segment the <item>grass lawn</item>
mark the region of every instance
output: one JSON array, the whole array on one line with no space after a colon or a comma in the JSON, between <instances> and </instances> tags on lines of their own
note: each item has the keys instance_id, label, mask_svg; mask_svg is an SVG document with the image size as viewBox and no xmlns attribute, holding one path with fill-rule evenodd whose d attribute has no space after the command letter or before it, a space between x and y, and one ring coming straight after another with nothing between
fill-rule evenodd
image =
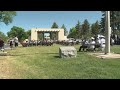
<instances>
[{"instance_id":1,"label":"grass lawn","mask_svg":"<svg viewBox=\"0 0 120 90\"><path fill-rule=\"evenodd\" d=\"M46 46L28 47L17 47L16 49L12 50L7 50L8 54L10 54L10 56L0 56L0 64L2 64L2 67L0 67L4 71L0 71L0 73L3 73L0 76L0 78L11 78L30 79L105 79L120 79L120 59L102 59L92 56L88 55L87 52L78 52L78 54L76 58L72 58L68 59L69 58L63 59L59 58L59 47L62 45L56 45L56 44L53 46ZM111 52L120 53L120 46L112 46L111 48ZM75 47L78 51L79 46L80 45L76 45ZM7 67L9 68L6 68Z\"/></svg>"}]
</instances>

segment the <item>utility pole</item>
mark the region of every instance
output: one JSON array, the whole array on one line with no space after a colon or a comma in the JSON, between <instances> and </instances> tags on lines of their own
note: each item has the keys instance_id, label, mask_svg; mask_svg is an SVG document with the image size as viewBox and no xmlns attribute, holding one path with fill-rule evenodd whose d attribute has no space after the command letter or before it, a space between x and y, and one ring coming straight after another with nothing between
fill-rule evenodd
<instances>
[{"instance_id":1,"label":"utility pole","mask_svg":"<svg viewBox=\"0 0 120 90\"><path fill-rule=\"evenodd\" d=\"M110 23L110 11L106 11L105 14L105 35L106 33L105 38L105 54L110 54L110 36L111 32Z\"/></svg>"}]
</instances>

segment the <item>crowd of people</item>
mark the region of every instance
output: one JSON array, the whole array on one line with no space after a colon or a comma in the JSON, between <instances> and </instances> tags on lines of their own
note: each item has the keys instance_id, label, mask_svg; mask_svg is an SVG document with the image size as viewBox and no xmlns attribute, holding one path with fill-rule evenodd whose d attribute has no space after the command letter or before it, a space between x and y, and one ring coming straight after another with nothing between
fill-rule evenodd
<instances>
[{"instance_id":1,"label":"crowd of people","mask_svg":"<svg viewBox=\"0 0 120 90\"><path fill-rule=\"evenodd\" d=\"M86 39L82 40L79 50L80 51L86 51L91 50L96 51L97 47L98 49L103 51L105 47L105 37L103 36L98 36L96 37L91 37L90 39ZM23 47L32 46L36 46L40 45L44 46L42 45L46 46L44 45L49 46L50 46L54 44L54 43L63 45L67 45L68 47L68 45L72 46L73 45L78 44L78 42L72 41L60 41L56 40L58 41L48 40L25 40L25 41L21 43ZM13 47L17 47L19 42L18 38L17 37L16 35L14 38L10 38L8 41L10 48L13 49ZM120 38L114 35L114 36L111 35L110 41L111 47L112 45L117 43L118 44L119 43L118 38ZM0 50L4 50L4 40L3 42L2 38L0 38Z\"/></svg>"},{"instance_id":2,"label":"crowd of people","mask_svg":"<svg viewBox=\"0 0 120 90\"><path fill-rule=\"evenodd\" d=\"M23 47L34 46L42 45L43 46L49 46L53 45L53 40L25 40L22 42L21 43Z\"/></svg>"},{"instance_id":3,"label":"crowd of people","mask_svg":"<svg viewBox=\"0 0 120 90\"><path fill-rule=\"evenodd\" d=\"M11 50L13 47L13 46L17 47L18 45L18 40L17 36L13 38L10 38L10 40L8 40L8 42L10 46Z\"/></svg>"},{"instance_id":4,"label":"crowd of people","mask_svg":"<svg viewBox=\"0 0 120 90\"><path fill-rule=\"evenodd\" d=\"M18 38L16 37L12 38L11 37L8 41L8 43L11 49L13 49L13 47L17 47L18 45ZM0 50L4 52L5 44L4 40L1 38L0 39Z\"/></svg>"},{"instance_id":5,"label":"crowd of people","mask_svg":"<svg viewBox=\"0 0 120 90\"><path fill-rule=\"evenodd\" d=\"M18 45L18 41L19 43L17 36L13 38L10 38L10 40L8 40L8 42L10 46L11 49L13 49L13 47L17 47Z\"/></svg>"}]
</instances>

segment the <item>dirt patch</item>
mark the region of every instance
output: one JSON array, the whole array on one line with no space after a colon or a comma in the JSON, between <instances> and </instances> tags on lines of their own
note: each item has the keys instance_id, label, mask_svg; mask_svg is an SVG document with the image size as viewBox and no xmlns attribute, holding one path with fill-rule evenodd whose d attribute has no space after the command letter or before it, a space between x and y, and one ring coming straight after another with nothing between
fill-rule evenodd
<instances>
[{"instance_id":1,"label":"dirt patch","mask_svg":"<svg viewBox=\"0 0 120 90\"><path fill-rule=\"evenodd\" d=\"M15 71L13 67L12 66L11 57L9 56L0 56L0 79L14 79L15 77L16 72Z\"/></svg>"},{"instance_id":2,"label":"dirt patch","mask_svg":"<svg viewBox=\"0 0 120 90\"><path fill-rule=\"evenodd\" d=\"M111 54L99 53L89 53L89 55L93 55L99 58L103 58L101 59L106 58L120 58L120 54L110 53Z\"/></svg>"}]
</instances>

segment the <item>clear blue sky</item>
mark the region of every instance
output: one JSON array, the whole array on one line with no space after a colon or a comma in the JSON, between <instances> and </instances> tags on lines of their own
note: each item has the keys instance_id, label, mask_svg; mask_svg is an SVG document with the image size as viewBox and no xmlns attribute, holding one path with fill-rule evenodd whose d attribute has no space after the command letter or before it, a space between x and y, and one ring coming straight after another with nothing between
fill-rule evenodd
<instances>
[{"instance_id":1,"label":"clear blue sky","mask_svg":"<svg viewBox=\"0 0 120 90\"><path fill-rule=\"evenodd\" d=\"M57 23L59 27L61 27L63 23L65 25L68 31L77 24L77 23L79 19L81 25L86 18L89 22L91 24L95 22L96 22L96 20L100 21L102 16L102 15L101 11L17 11L17 16L15 16L12 23L7 26L3 23L0 23L0 31L1 31L6 34L13 26L16 26L21 27L26 30L26 31L31 29L32 28L51 28L51 27L54 21L55 22Z\"/></svg>"}]
</instances>

